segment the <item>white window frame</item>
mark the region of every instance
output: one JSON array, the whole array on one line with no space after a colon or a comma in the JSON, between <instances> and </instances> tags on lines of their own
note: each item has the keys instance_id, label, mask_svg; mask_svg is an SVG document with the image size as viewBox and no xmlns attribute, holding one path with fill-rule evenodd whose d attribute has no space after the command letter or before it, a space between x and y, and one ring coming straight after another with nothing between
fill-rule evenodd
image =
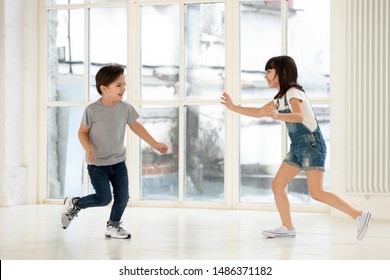
<instances>
[{"instance_id":1,"label":"white window frame","mask_svg":"<svg viewBox=\"0 0 390 280\"><path fill-rule=\"evenodd\" d=\"M184 5L194 3L225 3L225 31L226 51L225 68L226 76L225 91L231 93L233 100L242 104L261 103L267 103L269 99L240 100L240 53L239 46L240 2L251 2L251 0L143 0L112 1L108 3L90 3L86 0L82 4L60 5L47 5L45 0L41 0L40 18L41 22L40 54L43 59L40 68L42 74L40 102L40 135L42 135L39 152L41 160L39 166L39 201L47 203L58 203L59 199L50 199L46 197L46 176L47 118L47 106L80 106L85 107L89 104L88 97L89 85L86 79L84 87L85 93L84 102L48 102L47 97L47 9L56 9L67 8L78 9L83 8L85 12L85 25L88 25L88 7L127 7L127 25L128 35L127 88L127 99L139 112L140 106L157 104L174 105L179 104L179 151L183 151L184 139L184 105L219 104L219 100L192 100L184 98L184 35L181 29L180 44L181 48L180 67L180 91L179 100L141 100L139 96L140 88L140 40L136 40L140 37L140 6L145 5L152 5L180 4L180 28L184 30ZM140 163L139 138L132 133L127 133L127 153L133 155L127 160L130 188L130 205L152 207L183 207L237 209L276 210L275 205L248 203L241 203L239 189L240 184L239 163L239 135L240 129L239 115L227 110L225 117L225 173L224 200L220 202L194 202L182 200L184 196L182 182L179 186L179 201L143 201L139 199L140 169ZM281 22L282 54L287 54L287 9L288 1L281 0ZM328 207L316 205L292 205L292 209L312 211L314 206L318 211L327 211ZM179 179L183 178L184 166L184 152L179 152ZM330 98L312 100L312 104L330 104ZM284 155L286 151L286 131L284 127L281 135ZM88 180L84 179L83 188L84 196L89 191ZM84 70L88 74L89 61L85 61ZM85 42L89 39L88 29L85 31ZM85 44L85 57L88 58L88 48ZM85 167L84 178L89 178Z\"/></svg>"}]
</instances>

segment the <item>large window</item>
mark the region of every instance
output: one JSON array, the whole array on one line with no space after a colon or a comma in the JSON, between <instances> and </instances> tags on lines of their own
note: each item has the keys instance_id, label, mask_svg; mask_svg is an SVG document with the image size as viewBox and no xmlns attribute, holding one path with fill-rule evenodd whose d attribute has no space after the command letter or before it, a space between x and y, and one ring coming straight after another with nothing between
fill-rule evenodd
<instances>
[{"instance_id":1,"label":"large window","mask_svg":"<svg viewBox=\"0 0 390 280\"><path fill-rule=\"evenodd\" d=\"M47 199L60 199L68 195L82 196L93 191L86 171L84 152L76 136L84 108L99 98L94 83L94 76L99 68L108 63L123 64L128 85L125 99L133 105L140 114L140 121L155 138L169 146L168 154L160 155L128 131L126 142L132 203L140 205L213 205L224 208L259 205L273 202L271 182L287 150L288 142L284 124L266 118L256 119L237 115L226 111L220 103L220 95L227 90L237 103L250 106L261 106L274 97L275 92L267 88L264 78L264 65L270 57L286 53L294 57L299 69L299 79L312 103L322 130L329 146L329 1L317 0L272 1L246 0L151 1L105 0L47 0L45 6L45 49L46 93L43 100L46 122L44 126L46 161L42 185L46 186L43 196ZM299 175L287 188L293 203L311 204L303 174ZM329 186L327 172L325 188Z\"/></svg>"}]
</instances>

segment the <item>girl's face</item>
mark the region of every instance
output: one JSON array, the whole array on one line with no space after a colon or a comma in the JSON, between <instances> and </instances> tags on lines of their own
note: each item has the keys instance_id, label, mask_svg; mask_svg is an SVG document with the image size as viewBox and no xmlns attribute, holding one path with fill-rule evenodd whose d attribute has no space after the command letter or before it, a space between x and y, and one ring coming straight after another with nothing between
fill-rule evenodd
<instances>
[{"instance_id":1,"label":"girl's face","mask_svg":"<svg viewBox=\"0 0 390 280\"><path fill-rule=\"evenodd\" d=\"M121 101L126 90L126 86L125 77L124 75L120 75L116 80L107 86L101 86L102 94L103 98L108 102L111 104L115 104L116 102Z\"/></svg>"},{"instance_id":2,"label":"girl's face","mask_svg":"<svg viewBox=\"0 0 390 280\"><path fill-rule=\"evenodd\" d=\"M266 69L265 78L267 82L269 87L271 88L275 88L279 89L279 79L275 69L272 68L267 70Z\"/></svg>"}]
</instances>

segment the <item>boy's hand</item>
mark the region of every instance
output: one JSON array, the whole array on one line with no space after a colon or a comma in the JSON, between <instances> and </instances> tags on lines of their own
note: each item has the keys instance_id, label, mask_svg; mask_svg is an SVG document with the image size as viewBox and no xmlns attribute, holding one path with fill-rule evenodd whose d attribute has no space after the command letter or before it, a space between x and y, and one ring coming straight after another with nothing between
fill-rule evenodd
<instances>
[{"instance_id":1,"label":"boy's hand","mask_svg":"<svg viewBox=\"0 0 390 280\"><path fill-rule=\"evenodd\" d=\"M158 151L162 154L166 154L168 150L168 149L167 145L163 143L157 142L154 146L153 144L153 148Z\"/></svg>"},{"instance_id":2,"label":"boy's hand","mask_svg":"<svg viewBox=\"0 0 390 280\"><path fill-rule=\"evenodd\" d=\"M88 160L89 163L93 163L95 159L94 154L94 149L91 147L90 147L86 149L86 153Z\"/></svg>"}]
</instances>

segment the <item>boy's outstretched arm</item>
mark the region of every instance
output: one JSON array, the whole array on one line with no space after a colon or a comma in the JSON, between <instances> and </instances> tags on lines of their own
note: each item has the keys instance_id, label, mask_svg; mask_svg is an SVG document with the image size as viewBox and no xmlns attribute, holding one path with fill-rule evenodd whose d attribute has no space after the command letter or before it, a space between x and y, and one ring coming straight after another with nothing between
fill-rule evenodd
<instances>
[{"instance_id":1,"label":"boy's outstretched arm","mask_svg":"<svg viewBox=\"0 0 390 280\"><path fill-rule=\"evenodd\" d=\"M168 150L168 148L166 144L159 142L156 141L149 133L142 124L137 121L135 121L130 124L129 125L130 129L143 140L147 143L153 148L158 151L162 154L165 154Z\"/></svg>"}]
</instances>

